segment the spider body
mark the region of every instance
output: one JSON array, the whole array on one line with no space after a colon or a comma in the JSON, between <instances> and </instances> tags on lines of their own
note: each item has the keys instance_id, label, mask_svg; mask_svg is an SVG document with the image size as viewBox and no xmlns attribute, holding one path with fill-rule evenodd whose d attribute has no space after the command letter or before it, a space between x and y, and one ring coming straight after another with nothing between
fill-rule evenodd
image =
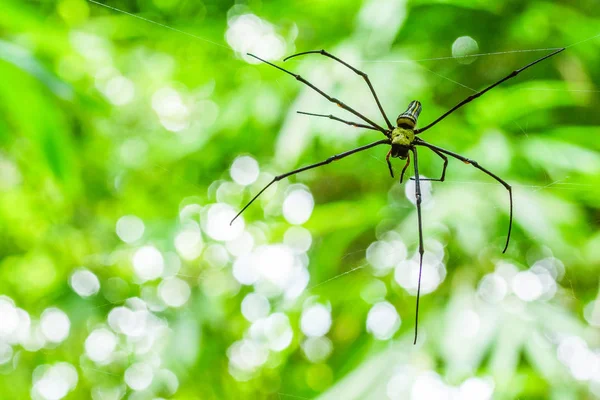
<instances>
[{"instance_id":1,"label":"spider body","mask_svg":"<svg viewBox=\"0 0 600 400\"><path fill-rule=\"evenodd\" d=\"M412 101L405 112L399 115L397 119L397 127L392 130L390 134L391 144L391 148L389 156L402 159L403 160L408 158L409 151L415 140L415 134L414 129L422 108L420 102L416 101Z\"/></svg>"},{"instance_id":2,"label":"spider body","mask_svg":"<svg viewBox=\"0 0 600 400\"><path fill-rule=\"evenodd\" d=\"M231 223L242 213L269 187L274 183L291 175L328 164L332 162L379 145L391 145L386 157L390 175L394 177L390 157L398 158L406 161L401 173L400 182L402 182L404 174L410 163L411 152L414 159L415 200L417 212L418 231L419 274L418 279L415 324L415 344L417 339L420 287L424 250L422 228L421 203L421 193L420 182L426 180L443 182L445 178L446 168L448 164L448 156L461 161L478 169L494 179L505 187L509 195L509 218L508 233L503 253L507 250L511 234L513 210L512 189L508 183L473 160L456 153L429 143L416 136L430 128L464 105L479 97L503 82L516 76L521 72L534 65L565 50L565 48L560 48L512 72L500 80L462 101L432 122L422 128L415 129L422 105L417 101L412 101L405 112L398 116L396 128L392 125L382 107L367 74L359 70L324 50L310 51L300 53L287 57L284 61L294 57L309 54L319 54L339 62L363 78L368 86L387 125L387 129L383 127L339 100L329 95L299 75L292 73L286 69L251 54L249 55L288 74L309 87L334 104L362 119L366 123L359 123L345 120L332 115L326 115L298 111L302 114L329 118L352 126L381 132L387 138L338 154L334 155L323 161L297 169L277 176L249 201L233 219ZM418 148L427 148L443 160L442 176L438 179L419 178Z\"/></svg>"}]
</instances>

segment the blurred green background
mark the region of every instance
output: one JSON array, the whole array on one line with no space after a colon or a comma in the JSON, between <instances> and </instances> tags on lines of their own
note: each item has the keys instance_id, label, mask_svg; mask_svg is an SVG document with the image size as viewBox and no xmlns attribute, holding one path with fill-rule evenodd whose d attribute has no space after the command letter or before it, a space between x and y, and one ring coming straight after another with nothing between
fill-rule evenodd
<instances>
[{"instance_id":1,"label":"blurred green background","mask_svg":"<svg viewBox=\"0 0 600 400\"><path fill-rule=\"evenodd\" d=\"M108 0L105 7L85 0L39 1L3 0L0 16L0 399L467 399L600 399L600 154L600 10L596 1L332 0L223 2L215 0ZM277 183L230 228L229 220L272 176L382 138L378 132L357 129L331 120L295 114L299 110L357 120L289 76L243 55L248 51L277 63L294 52L324 48L368 73L392 122L414 98L424 103L419 123L422 127L467 96L558 47L576 44L475 100L422 135L425 140L476 160L514 185L515 215L512 241L506 254L501 253L509 220L506 189L472 167L451 159L445 183L424 184L425 257L418 344L412 346L415 312L417 228L412 181L402 185L390 178L385 163L386 147L378 147ZM362 79L332 60L314 54L285 62L286 66L383 125L383 121ZM423 148L419 167L425 176L438 177L442 161ZM403 164L394 159L397 177Z\"/></svg>"}]
</instances>

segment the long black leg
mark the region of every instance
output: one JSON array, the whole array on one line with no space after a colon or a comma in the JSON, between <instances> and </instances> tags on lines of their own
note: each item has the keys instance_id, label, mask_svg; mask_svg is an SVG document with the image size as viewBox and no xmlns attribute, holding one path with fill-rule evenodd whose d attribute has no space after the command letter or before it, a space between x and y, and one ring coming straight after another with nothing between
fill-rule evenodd
<instances>
[{"instance_id":1,"label":"long black leg","mask_svg":"<svg viewBox=\"0 0 600 400\"><path fill-rule=\"evenodd\" d=\"M311 88L320 94L331 102L336 104L340 107L352 113L371 125L375 128L380 131L386 136L390 136L389 132L368 118L356 111L339 100L328 95L299 75L291 72L281 67L271 63L256 56L252 54L248 53L248 55L259 60L280 70L286 73L295 77L299 81L303 83Z\"/></svg>"},{"instance_id":2,"label":"long black leg","mask_svg":"<svg viewBox=\"0 0 600 400\"><path fill-rule=\"evenodd\" d=\"M422 128L414 130L415 134L421 133L427 130L445 118L459 108L482 95L493 88L507 80L516 76L521 72L538 63L561 52L565 50L565 48L561 48L549 54L534 61L519 69L512 72L508 75L495 83L480 91L468 97L462 101L438 118L431 123Z\"/></svg>"},{"instance_id":3,"label":"long black leg","mask_svg":"<svg viewBox=\"0 0 600 400\"><path fill-rule=\"evenodd\" d=\"M437 181L442 182L445 180L445 176L448 163L448 158L442 153L437 150L430 148L430 150L431 150L441 158L442 158L444 162L441 176L439 179L427 178L422 178L419 180L424 181ZM412 181L415 178L411 178Z\"/></svg>"},{"instance_id":4,"label":"long black leg","mask_svg":"<svg viewBox=\"0 0 600 400\"><path fill-rule=\"evenodd\" d=\"M405 172L410 164L410 153L408 153L407 156L407 160L401 172L400 181L400 183L402 183Z\"/></svg>"},{"instance_id":5,"label":"long black leg","mask_svg":"<svg viewBox=\"0 0 600 400\"><path fill-rule=\"evenodd\" d=\"M366 145L332 156L325 160L321 162L313 164L294 170L278 176L274 177L272 181L263 188L257 195L252 198L232 220L230 223L230 225L259 197L262 193L274 183L289 176L311 169L331 163L333 161L338 160L364 150L383 144L390 144L390 139L384 139L379 141Z\"/></svg>"},{"instance_id":6,"label":"long black leg","mask_svg":"<svg viewBox=\"0 0 600 400\"><path fill-rule=\"evenodd\" d=\"M421 194L418 166L417 149L413 146L411 150L414 156L415 187L418 224L419 244L419 256L420 254L418 285L416 306L415 329L414 345L417 341L418 327L419 304L422 270L424 252L422 226L421 203L422 199Z\"/></svg>"},{"instance_id":7,"label":"long black leg","mask_svg":"<svg viewBox=\"0 0 600 400\"><path fill-rule=\"evenodd\" d=\"M392 178L394 178L394 175L392 165L390 160L391 152L392 154L392 150L391 147L386 156L386 161Z\"/></svg>"},{"instance_id":8,"label":"long black leg","mask_svg":"<svg viewBox=\"0 0 600 400\"><path fill-rule=\"evenodd\" d=\"M284 60L284 62L291 58L303 55L310 54L320 54L335 60L342 64L363 78L367 84L376 102L378 107L386 122L390 130L394 129L383 109L383 108L373 87L367 74L357 69L340 59L325 50L320 50L316 51L310 51L298 53L287 57Z\"/></svg>"},{"instance_id":9,"label":"long black leg","mask_svg":"<svg viewBox=\"0 0 600 400\"><path fill-rule=\"evenodd\" d=\"M310 113L301 111L297 111L298 114L328 118L334 120L338 121L351 126L363 128L377 131L379 130L375 128L367 125L344 120L337 117L333 115L329 115Z\"/></svg>"},{"instance_id":10,"label":"long black leg","mask_svg":"<svg viewBox=\"0 0 600 400\"><path fill-rule=\"evenodd\" d=\"M512 227L513 215L513 204L512 189L510 185L505 181L490 171L481 166L475 161L450 151L428 143L420 139L414 144L427 147L435 151L436 150L440 152L448 155L462 161L467 164L469 164L480 170L486 174L492 177L506 188L509 194L509 202L510 206L509 217L509 224L507 238L505 246L502 252L505 253L508 247L510 239Z\"/></svg>"}]
</instances>

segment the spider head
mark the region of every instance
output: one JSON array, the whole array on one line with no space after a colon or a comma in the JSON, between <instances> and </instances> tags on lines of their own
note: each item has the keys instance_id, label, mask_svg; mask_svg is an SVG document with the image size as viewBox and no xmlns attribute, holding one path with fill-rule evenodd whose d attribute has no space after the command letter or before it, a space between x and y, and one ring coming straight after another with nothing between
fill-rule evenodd
<instances>
[{"instance_id":1,"label":"spider head","mask_svg":"<svg viewBox=\"0 0 600 400\"><path fill-rule=\"evenodd\" d=\"M414 129L417 123L418 118L422 109L420 101L415 100L410 102L406 111L401 114L397 117L397 126L401 128L410 129Z\"/></svg>"},{"instance_id":2,"label":"spider head","mask_svg":"<svg viewBox=\"0 0 600 400\"><path fill-rule=\"evenodd\" d=\"M409 148L404 146L398 145L392 145L391 152L391 157L396 158L400 158L398 159L405 160L408 156L408 154Z\"/></svg>"}]
</instances>

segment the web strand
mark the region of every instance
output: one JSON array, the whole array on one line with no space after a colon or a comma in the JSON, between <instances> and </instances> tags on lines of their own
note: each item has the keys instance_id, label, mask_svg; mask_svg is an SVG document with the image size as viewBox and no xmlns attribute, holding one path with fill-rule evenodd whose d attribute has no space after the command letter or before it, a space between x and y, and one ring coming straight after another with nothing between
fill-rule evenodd
<instances>
[{"instance_id":1,"label":"web strand","mask_svg":"<svg viewBox=\"0 0 600 400\"><path fill-rule=\"evenodd\" d=\"M574 43L565 47L566 48L574 47L575 46L580 44L594 39L600 37L600 33L596 35L580 41Z\"/></svg>"},{"instance_id":2,"label":"web strand","mask_svg":"<svg viewBox=\"0 0 600 400\"><path fill-rule=\"evenodd\" d=\"M436 61L443 60L473 58L487 56L500 55L516 53L534 52L549 51L555 51L561 48L549 48L527 49L521 49L498 52L480 53L468 55L460 56L448 56L431 58L417 59L389 60L363 60L363 62L368 63L406 63L413 62ZM593 39L594 38L590 38L580 42L582 43L585 41ZM600 34L596 36L597 38Z\"/></svg>"},{"instance_id":3,"label":"web strand","mask_svg":"<svg viewBox=\"0 0 600 400\"><path fill-rule=\"evenodd\" d=\"M307 288L306 290L309 291L315 288L325 284L341 277L345 275L349 274L365 267L369 264L367 263L366 263L339 274L333 277Z\"/></svg>"},{"instance_id":4,"label":"web strand","mask_svg":"<svg viewBox=\"0 0 600 400\"><path fill-rule=\"evenodd\" d=\"M193 38L202 41L224 48L230 51L232 50L227 46L199 36L178 29L158 22L117 8L98 2L94 0L86 0L89 2L109 9L144 21L161 27Z\"/></svg>"},{"instance_id":5,"label":"web strand","mask_svg":"<svg viewBox=\"0 0 600 400\"><path fill-rule=\"evenodd\" d=\"M546 91L567 92L572 92L591 93L600 93L600 90L590 89L561 89L541 88L525 88L521 90L528 91Z\"/></svg>"},{"instance_id":6,"label":"web strand","mask_svg":"<svg viewBox=\"0 0 600 400\"><path fill-rule=\"evenodd\" d=\"M436 72L421 65L418 66L441 78L449 81L453 83L469 90L475 93L478 91L466 85L451 79Z\"/></svg>"},{"instance_id":7,"label":"web strand","mask_svg":"<svg viewBox=\"0 0 600 400\"><path fill-rule=\"evenodd\" d=\"M552 51L560 49L560 47L552 47L548 48L524 49L511 50L496 52L481 53L459 56L449 56L429 58L419 59L387 60L362 60L362 62L369 63L403 63L432 61L456 59L476 58L479 57L531 52ZM86 0L94 4L141 20L161 27L193 38L228 50L234 51L226 45L205 38L170 26L123 10L106 4L101 3L95 0ZM597 34L564 47L565 48L570 48L600 37L600 33Z\"/></svg>"}]
</instances>

